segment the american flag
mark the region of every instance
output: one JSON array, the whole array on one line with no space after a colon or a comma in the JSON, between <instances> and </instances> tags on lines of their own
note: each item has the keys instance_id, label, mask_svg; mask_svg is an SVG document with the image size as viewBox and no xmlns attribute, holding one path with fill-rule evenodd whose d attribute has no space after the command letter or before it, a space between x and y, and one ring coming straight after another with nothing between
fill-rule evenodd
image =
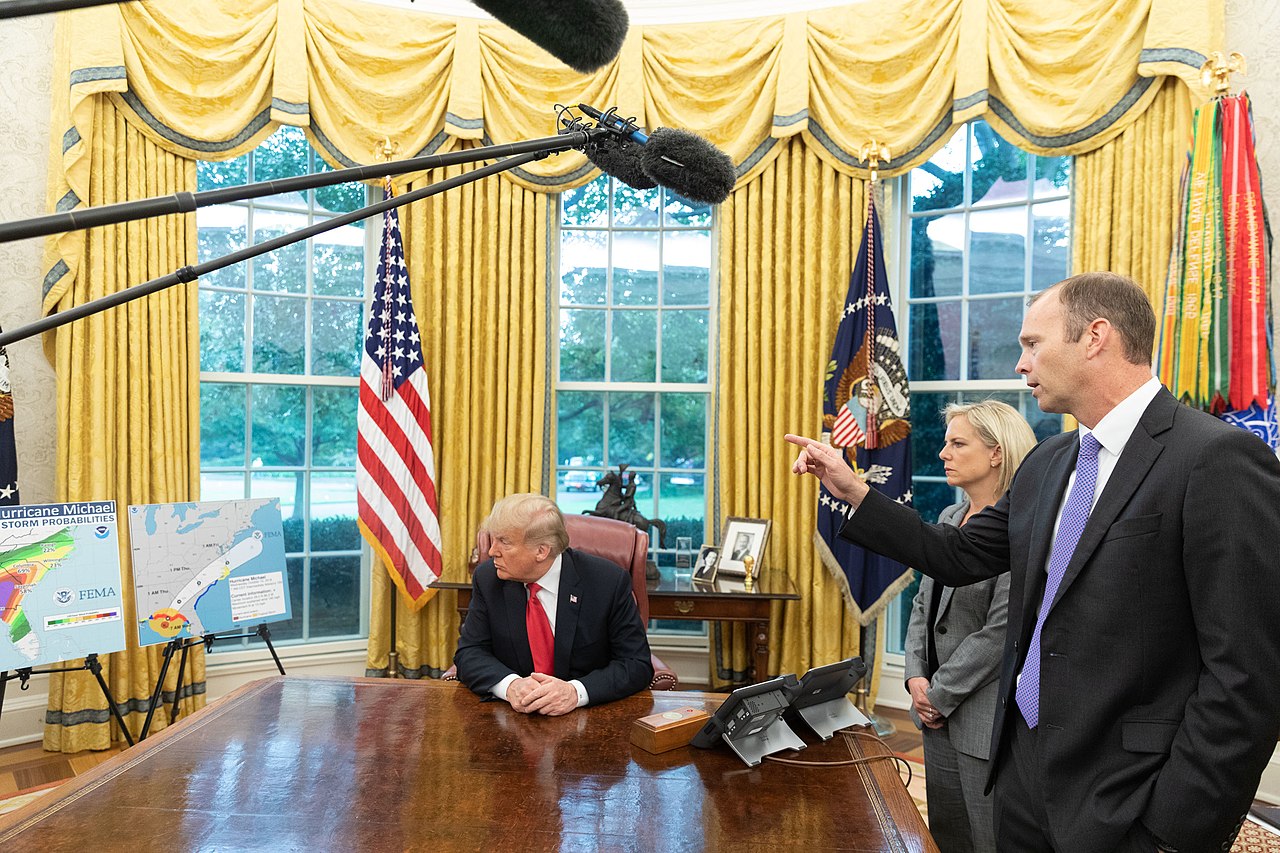
<instances>
[{"instance_id":1,"label":"american flag","mask_svg":"<svg viewBox=\"0 0 1280 853\"><path fill-rule=\"evenodd\" d=\"M418 326L415 318L397 213L394 209L384 213L384 231L373 300L371 304L361 366L359 395L357 481L359 529L387 569L393 582L405 593L416 611L435 594L427 588L442 572L441 542L431 429L430 400ZM393 195L389 179L384 186L387 199Z\"/></svg>"},{"instance_id":2,"label":"american flag","mask_svg":"<svg viewBox=\"0 0 1280 853\"><path fill-rule=\"evenodd\" d=\"M831 445L838 447L852 447L865 442L865 435L862 430L855 415L846 401L840 408L831 432Z\"/></svg>"}]
</instances>

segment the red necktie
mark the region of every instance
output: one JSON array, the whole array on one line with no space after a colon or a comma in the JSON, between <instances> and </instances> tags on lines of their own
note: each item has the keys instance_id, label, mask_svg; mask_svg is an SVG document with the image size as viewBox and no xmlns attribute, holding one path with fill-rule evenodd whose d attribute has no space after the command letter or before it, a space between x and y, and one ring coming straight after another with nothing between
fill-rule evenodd
<instances>
[{"instance_id":1,"label":"red necktie","mask_svg":"<svg viewBox=\"0 0 1280 853\"><path fill-rule=\"evenodd\" d=\"M526 614L526 623L529 642L534 664L534 671L549 675L554 675L554 637L548 617L537 595L541 587L536 583L527 584L529 596Z\"/></svg>"}]
</instances>

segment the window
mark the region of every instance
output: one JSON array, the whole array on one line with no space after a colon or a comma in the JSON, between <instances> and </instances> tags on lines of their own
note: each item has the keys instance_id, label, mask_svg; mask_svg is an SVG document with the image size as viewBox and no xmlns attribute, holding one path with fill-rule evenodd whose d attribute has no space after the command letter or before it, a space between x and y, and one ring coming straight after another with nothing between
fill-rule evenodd
<instances>
[{"instance_id":1,"label":"window","mask_svg":"<svg viewBox=\"0 0 1280 853\"><path fill-rule=\"evenodd\" d=\"M666 549L658 548L656 530L650 537L661 564L673 562L676 536L691 536L694 549L707 539L706 521L712 320L712 214L709 206L692 203L659 188L639 192L604 176L561 197L559 327L557 394L556 498L568 514L593 508L601 496L596 481L625 462L636 479L634 496L639 513L667 524Z\"/></svg>"},{"instance_id":2,"label":"window","mask_svg":"<svg viewBox=\"0 0 1280 853\"><path fill-rule=\"evenodd\" d=\"M1018 337L1028 296L1068 276L1070 261L1070 158L1031 155L1001 138L985 121L974 121L957 130L947 144L927 162L902 179L907 204L900 221L902 250L899 317L907 317L905 341L912 399L913 504L927 520L935 520L942 509L957 500L957 490L947 486L938 455L945 431L942 414L948 402L1000 399L1022 412L1040 439L1061 430L1061 416L1042 413L1014 370L1020 352ZM888 652L901 652L916 583L888 608Z\"/></svg>"},{"instance_id":3,"label":"window","mask_svg":"<svg viewBox=\"0 0 1280 853\"><path fill-rule=\"evenodd\" d=\"M356 522L355 457L357 393L366 291L367 230L363 222L339 228L199 279L201 378L201 491L203 500L279 497L281 499L293 620L271 625L273 638L303 642L367 636L369 581ZM197 214L199 259L208 260L365 205L366 189L358 183L201 209ZM248 154L233 161L198 164L200 191L330 170L296 128L285 127Z\"/></svg>"}]
</instances>

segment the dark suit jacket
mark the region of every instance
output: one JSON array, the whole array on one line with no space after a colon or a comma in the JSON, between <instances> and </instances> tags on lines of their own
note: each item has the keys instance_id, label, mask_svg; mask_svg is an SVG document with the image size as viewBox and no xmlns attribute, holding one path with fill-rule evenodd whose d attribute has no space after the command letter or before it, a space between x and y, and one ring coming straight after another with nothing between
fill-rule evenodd
<instances>
[{"instance_id":1,"label":"dark suit jacket","mask_svg":"<svg viewBox=\"0 0 1280 853\"><path fill-rule=\"evenodd\" d=\"M1275 549L1280 537L1280 462L1253 434L1181 405L1163 389L1146 409L1097 502L1042 630L1040 723L1037 738L1052 836L1068 851L1113 851L1136 820L1181 851L1216 850L1229 839L1248 807L1280 732L1280 701L1275 685L1280 672L1280 565ZM923 524L918 515L873 490L841 531L852 540L920 569L952 586L1011 571L1009 615L992 749L992 777L1016 709L1013 687L1034 629L1056 514L1078 451L1076 432L1045 439L1023 462L1006 497L959 528Z\"/></svg>"},{"instance_id":2,"label":"dark suit jacket","mask_svg":"<svg viewBox=\"0 0 1280 853\"><path fill-rule=\"evenodd\" d=\"M587 691L589 704L599 704L628 696L648 686L653 676L650 650L627 573L613 562L569 548L563 554L555 624L555 676L564 680L579 679ZM459 680L479 695L490 696L493 686L509 675L529 676L534 669L526 627L527 594L525 584L498 579L492 559L475 568L471 601L454 658Z\"/></svg>"}]
</instances>

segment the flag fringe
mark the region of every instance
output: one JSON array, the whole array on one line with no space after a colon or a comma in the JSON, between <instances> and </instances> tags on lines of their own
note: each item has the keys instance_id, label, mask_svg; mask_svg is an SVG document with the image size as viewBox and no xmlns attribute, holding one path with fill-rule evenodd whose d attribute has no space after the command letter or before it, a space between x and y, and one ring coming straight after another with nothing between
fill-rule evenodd
<instances>
[{"instance_id":1,"label":"flag fringe","mask_svg":"<svg viewBox=\"0 0 1280 853\"><path fill-rule=\"evenodd\" d=\"M431 588L426 588L421 597L415 600L407 590L403 576L395 569L393 561L385 549L368 528L363 521L358 520L357 524L362 536L374 552L376 558L385 568L390 578L403 595L412 611L417 613L431 600L435 597L439 590Z\"/></svg>"},{"instance_id":2,"label":"flag fringe","mask_svg":"<svg viewBox=\"0 0 1280 853\"><path fill-rule=\"evenodd\" d=\"M862 627L870 626L894 598L911 584L913 579L913 569L907 568L903 575L887 586L879 598L866 611L859 607L852 594L844 571L820 533L815 531L813 535L813 542L821 561L840 589L846 605L850 612Z\"/></svg>"}]
</instances>

